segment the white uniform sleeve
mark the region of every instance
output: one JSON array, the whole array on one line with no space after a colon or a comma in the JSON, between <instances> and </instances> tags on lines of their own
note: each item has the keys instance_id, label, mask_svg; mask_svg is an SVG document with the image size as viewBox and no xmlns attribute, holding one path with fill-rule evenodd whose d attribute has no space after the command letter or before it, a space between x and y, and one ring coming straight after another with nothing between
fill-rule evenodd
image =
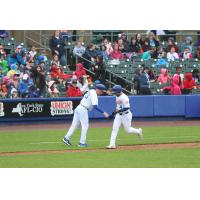
<instances>
[{"instance_id":1,"label":"white uniform sleeve","mask_svg":"<svg viewBox=\"0 0 200 200\"><path fill-rule=\"evenodd\" d=\"M130 107L129 99L126 95L123 99L123 108L126 108Z\"/></svg>"},{"instance_id":2,"label":"white uniform sleeve","mask_svg":"<svg viewBox=\"0 0 200 200\"><path fill-rule=\"evenodd\" d=\"M98 107L98 97L95 90L94 89L91 93L91 101L93 106L97 105Z\"/></svg>"}]
</instances>

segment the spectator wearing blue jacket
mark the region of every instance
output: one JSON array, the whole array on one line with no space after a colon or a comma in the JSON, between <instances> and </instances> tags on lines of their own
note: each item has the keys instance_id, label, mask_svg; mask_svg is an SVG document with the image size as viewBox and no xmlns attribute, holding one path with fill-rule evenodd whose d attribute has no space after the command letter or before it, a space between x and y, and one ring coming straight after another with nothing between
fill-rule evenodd
<instances>
[{"instance_id":1,"label":"spectator wearing blue jacket","mask_svg":"<svg viewBox=\"0 0 200 200\"><path fill-rule=\"evenodd\" d=\"M28 74L24 74L22 79L19 85L19 92L21 97L23 98L27 98L29 93L29 86L30 88L33 84L33 83L32 79L30 79Z\"/></svg>"},{"instance_id":2,"label":"spectator wearing blue jacket","mask_svg":"<svg viewBox=\"0 0 200 200\"><path fill-rule=\"evenodd\" d=\"M139 78L140 88L140 95L151 95L150 84L150 79L149 74L148 74L150 69L148 67L144 67L143 72L140 76Z\"/></svg>"},{"instance_id":3,"label":"spectator wearing blue jacket","mask_svg":"<svg viewBox=\"0 0 200 200\"><path fill-rule=\"evenodd\" d=\"M22 46L18 45L20 46L17 46L17 47L14 54L11 55L8 60L9 64L10 65L18 63L19 65L23 65L26 66L26 64L27 64L25 59L24 58L24 52L22 50Z\"/></svg>"}]
</instances>

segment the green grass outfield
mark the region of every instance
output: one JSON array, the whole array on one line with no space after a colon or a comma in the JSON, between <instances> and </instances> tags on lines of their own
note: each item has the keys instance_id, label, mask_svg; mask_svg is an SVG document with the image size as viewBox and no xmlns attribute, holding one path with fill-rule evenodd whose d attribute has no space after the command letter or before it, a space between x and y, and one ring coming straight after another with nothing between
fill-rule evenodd
<instances>
[{"instance_id":1,"label":"green grass outfield","mask_svg":"<svg viewBox=\"0 0 200 200\"><path fill-rule=\"evenodd\" d=\"M52 154L48 153L48 154L43 153L35 155L0 155L0 167L200 167L200 148L188 148L148 149L133 150L107 151L98 150L105 147L109 143L111 128L90 128L88 132L88 139L87 141L89 145L88 149L96 149L96 151L80 152L60 152ZM16 131L18 130L10 132L8 131L0 131L0 152L17 152L24 151L28 152L33 151L56 150L79 149L77 146L80 136L80 130L76 131L71 140L73 147L69 148L62 143L61 140L65 134L66 130L39 130ZM169 143L194 142L200 142L200 126L182 126L177 127L144 127L143 130L145 139L141 141L138 140L137 136L130 134L126 134L123 129L120 130L117 143L119 145L131 145Z\"/></svg>"}]
</instances>

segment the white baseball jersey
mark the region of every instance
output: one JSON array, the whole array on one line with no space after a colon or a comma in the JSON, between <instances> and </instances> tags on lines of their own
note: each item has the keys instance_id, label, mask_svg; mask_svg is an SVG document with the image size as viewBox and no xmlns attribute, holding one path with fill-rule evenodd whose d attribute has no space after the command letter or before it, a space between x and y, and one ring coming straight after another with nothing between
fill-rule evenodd
<instances>
[{"instance_id":1,"label":"white baseball jersey","mask_svg":"<svg viewBox=\"0 0 200 200\"><path fill-rule=\"evenodd\" d=\"M93 106L98 105L98 98L95 90L93 89L85 93L82 100L81 101L79 106L75 109L72 124L65 137L68 139L74 134L74 132L79 125L81 124L82 129L81 134L80 143L85 144L86 142L87 131L89 127L88 110L92 110Z\"/></svg>"},{"instance_id":2,"label":"white baseball jersey","mask_svg":"<svg viewBox=\"0 0 200 200\"><path fill-rule=\"evenodd\" d=\"M97 105L98 107L98 97L95 90L93 89L88 91L87 91L80 103L80 104L89 110L92 110L93 106Z\"/></svg>"},{"instance_id":3,"label":"white baseball jersey","mask_svg":"<svg viewBox=\"0 0 200 200\"><path fill-rule=\"evenodd\" d=\"M114 120L112 134L111 133L110 144L111 146L115 146L115 144L119 129L122 123L124 127L124 128L127 133L140 134L140 129L136 129L131 126L132 118L132 113L130 111L126 112L128 111L122 113L124 114L120 115L120 113L117 113ZM123 94L118 97L116 97L116 105L117 103L116 109L119 110L123 109L124 108L130 108L130 105L128 96L124 94Z\"/></svg>"},{"instance_id":4,"label":"white baseball jersey","mask_svg":"<svg viewBox=\"0 0 200 200\"><path fill-rule=\"evenodd\" d=\"M123 94L118 97L116 97L116 109L119 110L125 108L130 108L130 106L129 99L127 95L123 93Z\"/></svg>"}]
</instances>

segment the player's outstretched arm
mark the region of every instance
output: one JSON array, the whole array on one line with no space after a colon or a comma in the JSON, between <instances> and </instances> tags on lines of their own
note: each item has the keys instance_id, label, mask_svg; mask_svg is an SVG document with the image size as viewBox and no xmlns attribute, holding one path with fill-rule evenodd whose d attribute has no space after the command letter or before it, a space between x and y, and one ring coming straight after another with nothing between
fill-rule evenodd
<instances>
[{"instance_id":1,"label":"player's outstretched arm","mask_svg":"<svg viewBox=\"0 0 200 200\"><path fill-rule=\"evenodd\" d=\"M95 109L99 112L103 114L105 118L109 118L109 114L106 112L105 112L100 108L96 105L95 104L94 109Z\"/></svg>"}]
</instances>

